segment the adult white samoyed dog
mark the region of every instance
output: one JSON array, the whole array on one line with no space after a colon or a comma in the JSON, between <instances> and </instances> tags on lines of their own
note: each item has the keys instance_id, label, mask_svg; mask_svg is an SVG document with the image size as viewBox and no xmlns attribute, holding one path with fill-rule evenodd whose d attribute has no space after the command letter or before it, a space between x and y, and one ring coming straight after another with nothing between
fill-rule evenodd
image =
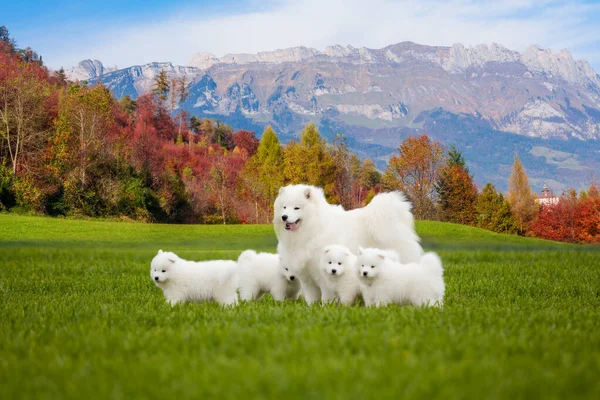
<instances>
[{"instance_id":1,"label":"adult white samoyed dog","mask_svg":"<svg viewBox=\"0 0 600 400\"><path fill-rule=\"evenodd\" d=\"M322 299L329 300L331 296L320 270L320 264L324 247L333 244L343 245L356 255L359 246L385 248L397 251L403 263L418 262L423 252L414 229L414 223L410 204L400 192L382 193L374 197L370 204L362 208L346 211L341 206L328 204L321 188L301 184L282 187L274 203L274 229L279 242L277 248L283 263L291 268L301 282L303 295L307 303L311 304Z\"/></svg>"},{"instance_id":2,"label":"adult white samoyed dog","mask_svg":"<svg viewBox=\"0 0 600 400\"><path fill-rule=\"evenodd\" d=\"M173 253L160 250L151 262L150 276L158 287L162 289L167 301L172 305L182 302L195 302L216 301L223 305L235 305L238 299L237 290L238 286L237 263L231 260L217 260L197 262L184 260Z\"/></svg>"}]
</instances>

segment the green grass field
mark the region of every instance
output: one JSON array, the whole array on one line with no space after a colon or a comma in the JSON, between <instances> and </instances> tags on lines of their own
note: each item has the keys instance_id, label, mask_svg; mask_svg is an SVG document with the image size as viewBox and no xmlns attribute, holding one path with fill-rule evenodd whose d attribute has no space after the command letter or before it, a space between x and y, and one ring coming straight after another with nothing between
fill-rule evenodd
<instances>
[{"instance_id":1,"label":"green grass field","mask_svg":"<svg viewBox=\"0 0 600 400\"><path fill-rule=\"evenodd\" d=\"M302 302L275 303L269 298L225 310L214 304L186 304L171 308L149 278L149 262L159 248L175 251L187 259L235 258L245 248L274 251L276 241L270 226L184 226L67 220L0 214L0 399L189 398L331 398L335 399L432 398L515 399L600 398L600 249L501 235L457 225L428 222L417 224L426 249L438 251L445 263L447 291L443 310L393 306L377 309L331 305L308 307Z\"/></svg>"}]
</instances>

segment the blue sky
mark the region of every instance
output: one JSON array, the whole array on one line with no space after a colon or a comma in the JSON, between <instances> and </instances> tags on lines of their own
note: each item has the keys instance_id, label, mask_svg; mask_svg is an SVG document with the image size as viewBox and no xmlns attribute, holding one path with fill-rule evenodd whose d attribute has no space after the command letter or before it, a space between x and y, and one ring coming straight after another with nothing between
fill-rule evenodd
<instances>
[{"instance_id":1,"label":"blue sky","mask_svg":"<svg viewBox=\"0 0 600 400\"><path fill-rule=\"evenodd\" d=\"M98 59L106 65L123 67L155 61L171 61L177 64L185 64L195 52L206 51L222 57L225 53L255 52L302 45L323 50L327 45L338 44L378 48L406 40L429 45L450 45L459 42L469 45L495 42L522 52L531 43L557 51L567 47L576 59L587 59L596 71L600 73L600 1L508 0L270 0L173 1L141 0L70 1L12 1L0 0L0 25L5 24L20 46L31 46L43 56L46 64L52 68L69 67L84 59Z\"/></svg>"}]
</instances>

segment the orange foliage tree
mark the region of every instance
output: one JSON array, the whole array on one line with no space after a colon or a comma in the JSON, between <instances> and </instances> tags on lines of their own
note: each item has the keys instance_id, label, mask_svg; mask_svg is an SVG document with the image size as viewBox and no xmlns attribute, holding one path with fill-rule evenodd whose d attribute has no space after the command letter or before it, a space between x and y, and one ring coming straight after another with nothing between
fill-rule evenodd
<instances>
[{"instance_id":1,"label":"orange foliage tree","mask_svg":"<svg viewBox=\"0 0 600 400\"><path fill-rule=\"evenodd\" d=\"M388 165L388 169L385 173L383 179L384 188L390 190L398 189L403 191L413 204L413 213L417 219L430 219L435 217L434 192L434 186L444 160L444 153L442 143L430 140L429 135L424 134L418 137L411 137L405 140L398 149L399 154L391 157Z\"/></svg>"}]
</instances>

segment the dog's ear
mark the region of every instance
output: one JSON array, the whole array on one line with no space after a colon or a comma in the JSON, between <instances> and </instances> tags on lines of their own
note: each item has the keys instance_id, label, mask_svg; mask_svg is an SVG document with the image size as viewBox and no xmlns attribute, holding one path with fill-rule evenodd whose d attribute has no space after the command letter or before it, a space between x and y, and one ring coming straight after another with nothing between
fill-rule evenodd
<instances>
[{"instance_id":1,"label":"dog's ear","mask_svg":"<svg viewBox=\"0 0 600 400\"><path fill-rule=\"evenodd\" d=\"M280 195L284 192L285 188L285 186L283 186L279 188L278 194Z\"/></svg>"},{"instance_id":2,"label":"dog's ear","mask_svg":"<svg viewBox=\"0 0 600 400\"><path fill-rule=\"evenodd\" d=\"M326 248L325 252L323 253L327 254L330 250L330 248Z\"/></svg>"},{"instance_id":3,"label":"dog's ear","mask_svg":"<svg viewBox=\"0 0 600 400\"><path fill-rule=\"evenodd\" d=\"M158 254L162 254L163 253L162 249L159 249L158 252Z\"/></svg>"},{"instance_id":4,"label":"dog's ear","mask_svg":"<svg viewBox=\"0 0 600 400\"><path fill-rule=\"evenodd\" d=\"M364 250L363 248L359 246L358 254L361 255L363 254Z\"/></svg>"},{"instance_id":5,"label":"dog's ear","mask_svg":"<svg viewBox=\"0 0 600 400\"><path fill-rule=\"evenodd\" d=\"M174 264L176 261L172 259L169 259L170 262Z\"/></svg>"},{"instance_id":6,"label":"dog's ear","mask_svg":"<svg viewBox=\"0 0 600 400\"><path fill-rule=\"evenodd\" d=\"M310 187L309 187L304 190L304 194L305 198L309 200L311 199L312 191Z\"/></svg>"},{"instance_id":7,"label":"dog's ear","mask_svg":"<svg viewBox=\"0 0 600 400\"><path fill-rule=\"evenodd\" d=\"M377 255L380 259L385 260L386 257L384 253L378 252Z\"/></svg>"}]
</instances>

